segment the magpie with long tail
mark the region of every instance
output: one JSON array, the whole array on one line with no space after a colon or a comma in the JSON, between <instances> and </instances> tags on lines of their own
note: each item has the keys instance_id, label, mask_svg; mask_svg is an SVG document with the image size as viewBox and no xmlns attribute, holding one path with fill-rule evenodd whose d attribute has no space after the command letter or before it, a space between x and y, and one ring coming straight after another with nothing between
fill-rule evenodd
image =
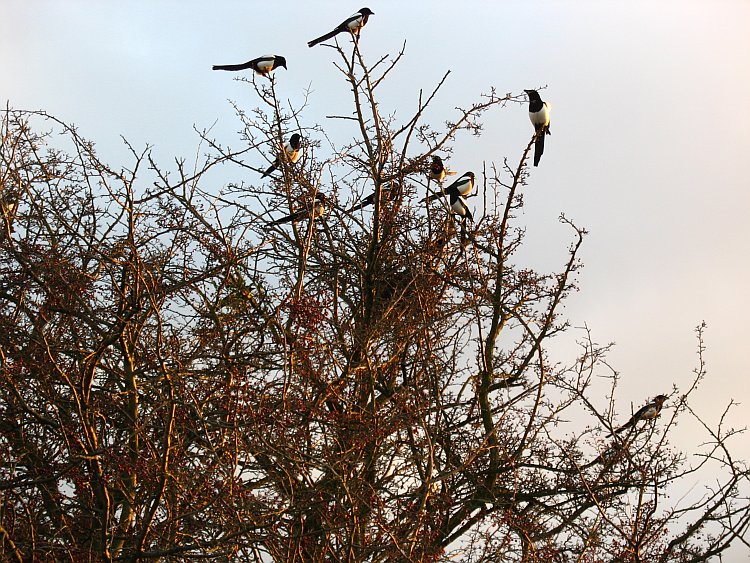
<instances>
[{"instance_id":1,"label":"magpie with long tail","mask_svg":"<svg viewBox=\"0 0 750 563\"><path fill-rule=\"evenodd\" d=\"M437 199L445 194L451 196L455 193L462 196L469 196L473 190L475 180L475 176L473 172L469 171L464 174L448 186L440 190L435 194L429 196L423 200L428 202Z\"/></svg>"},{"instance_id":2,"label":"magpie with long tail","mask_svg":"<svg viewBox=\"0 0 750 563\"><path fill-rule=\"evenodd\" d=\"M316 192L314 199L309 206L299 210L289 215L276 220L269 223L270 226L292 222L292 223L309 218L314 219L319 218L325 214L327 210L328 198L321 192Z\"/></svg>"},{"instance_id":3,"label":"magpie with long tail","mask_svg":"<svg viewBox=\"0 0 750 563\"><path fill-rule=\"evenodd\" d=\"M550 117L551 107L549 103L542 100L539 94L536 90L525 90L529 98L529 118L535 129L535 144L533 165L537 167L544 151L544 140L546 135L550 135Z\"/></svg>"},{"instance_id":4,"label":"magpie with long tail","mask_svg":"<svg viewBox=\"0 0 750 563\"><path fill-rule=\"evenodd\" d=\"M369 8L364 7L354 14L342 22L334 29L328 33L308 42L308 46L312 47L333 37L340 33L349 32L354 35L358 34L362 27L367 23L369 16L375 14Z\"/></svg>"},{"instance_id":5,"label":"magpie with long tail","mask_svg":"<svg viewBox=\"0 0 750 563\"><path fill-rule=\"evenodd\" d=\"M250 69L254 70L257 74L264 75L268 75L274 70L279 67L287 69L286 60L283 56L277 55L264 55L241 64L225 65L214 65L211 70L236 71L240 71Z\"/></svg>"},{"instance_id":6,"label":"magpie with long tail","mask_svg":"<svg viewBox=\"0 0 750 563\"><path fill-rule=\"evenodd\" d=\"M436 181L440 183L444 180L446 176L451 175L455 175L457 172L449 171L445 166L440 156L434 155L432 157L432 162L429 169L428 176L431 179Z\"/></svg>"},{"instance_id":7,"label":"magpie with long tail","mask_svg":"<svg viewBox=\"0 0 750 563\"><path fill-rule=\"evenodd\" d=\"M301 155L301 145L303 138L298 133L294 133L284 145L283 150L289 162L296 163L299 159ZM270 167L262 174L262 178L266 177L280 166L282 155L278 155Z\"/></svg>"},{"instance_id":8,"label":"magpie with long tail","mask_svg":"<svg viewBox=\"0 0 750 563\"><path fill-rule=\"evenodd\" d=\"M380 202L396 200L400 192L400 185L393 182L389 182L382 185L381 186ZM358 204L356 204L345 213L350 213L375 203L376 191L363 198Z\"/></svg>"},{"instance_id":9,"label":"magpie with long tail","mask_svg":"<svg viewBox=\"0 0 750 563\"><path fill-rule=\"evenodd\" d=\"M620 433L633 426L641 420L652 420L658 417L662 409L664 403L669 397L665 395L657 395L652 401L642 407L632 415L628 422L616 429L615 432Z\"/></svg>"}]
</instances>

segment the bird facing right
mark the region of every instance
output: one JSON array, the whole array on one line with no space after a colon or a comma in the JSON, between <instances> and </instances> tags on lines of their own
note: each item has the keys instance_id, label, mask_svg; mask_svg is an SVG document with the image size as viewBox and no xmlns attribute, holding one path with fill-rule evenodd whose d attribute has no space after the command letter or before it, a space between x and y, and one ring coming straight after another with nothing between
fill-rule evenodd
<instances>
[{"instance_id":1,"label":"bird facing right","mask_svg":"<svg viewBox=\"0 0 750 563\"><path fill-rule=\"evenodd\" d=\"M240 71L248 69L254 70L257 74L265 76L269 75L272 71L279 67L286 68L286 60L283 56L277 55L264 55L264 56L253 59L244 63L231 65L214 65L211 70L236 71Z\"/></svg>"},{"instance_id":2,"label":"bird facing right","mask_svg":"<svg viewBox=\"0 0 750 563\"><path fill-rule=\"evenodd\" d=\"M342 22L333 30L326 34L308 42L308 46L312 47L320 43L332 38L338 34L344 32L349 32L353 35L357 35L361 29L367 23L369 16L375 14L369 8L365 7Z\"/></svg>"}]
</instances>

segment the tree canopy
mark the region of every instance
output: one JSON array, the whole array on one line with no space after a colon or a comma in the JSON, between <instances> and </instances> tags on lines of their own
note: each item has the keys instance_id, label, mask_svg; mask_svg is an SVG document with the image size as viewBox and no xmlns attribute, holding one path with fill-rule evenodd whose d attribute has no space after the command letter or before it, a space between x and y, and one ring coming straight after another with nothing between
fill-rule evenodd
<instances>
[{"instance_id":1,"label":"tree canopy","mask_svg":"<svg viewBox=\"0 0 750 563\"><path fill-rule=\"evenodd\" d=\"M705 424L689 401L705 374L703 326L697 328L698 361L690 386L644 390L643 405L659 394L668 395L661 412L633 414L618 398L618 375L589 331L569 327L561 308L576 287L585 229L561 215L569 240L550 240L566 252L557 269L543 272L524 264L523 208L536 132L520 131L517 155L473 163L474 193L465 199L474 218L458 217L441 191L456 178L429 179L434 155L448 162L456 136L481 133L485 112L517 110L525 96L491 91L436 126L425 121L425 110L440 90L419 94L416 112L381 109L376 94L404 53L367 63L354 42L331 50L342 86L352 92L352 106L334 119L351 128L346 140L332 139L299 108L283 101L272 75L242 79L259 100L256 109L236 108L244 148L235 151L203 130L199 164L177 161L171 171L126 142L131 160L125 169L106 165L76 128L43 112L5 109L0 126L0 269L0 492L0 547L6 560L112 561L210 559L220 561L588 561L699 562L721 554L733 542L743 542L750 520L747 466L730 454L734 429ZM669 441L676 424L691 418L705 430L698 452L679 452ZM560 332L579 332L580 347L567 358L552 358L547 346ZM220 166L238 178L218 189L208 180ZM283 148L295 132L302 137L299 155ZM703 484L688 494L699 475Z\"/></svg>"}]
</instances>

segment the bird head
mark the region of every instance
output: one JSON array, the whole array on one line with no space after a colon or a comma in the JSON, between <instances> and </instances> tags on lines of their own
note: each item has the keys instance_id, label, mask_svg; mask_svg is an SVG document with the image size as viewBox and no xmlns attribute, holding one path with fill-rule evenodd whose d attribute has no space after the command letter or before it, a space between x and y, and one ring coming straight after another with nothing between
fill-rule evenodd
<instances>
[{"instance_id":1,"label":"bird head","mask_svg":"<svg viewBox=\"0 0 750 563\"><path fill-rule=\"evenodd\" d=\"M374 15L374 11L373 13L369 8L365 7L359 10L359 13L364 16Z\"/></svg>"},{"instance_id":2,"label":"bird head","mask_svg":"<svg viewBox=\"0 0 750 563\"><path fill-rule=\"evenodd\" d=\"M300 148L302 139L301 135L297 133L294 133L290 138L290 144L292 148L296 149Z\"/></svg>"},{"instance_id":3,"label":"bird head","mask_svg":"<svg viewBox=\"0 0 750 563\"><path fill-rule=\"evenodd\" d=\"M276 56L276 60L275 67L282 67L288 70L286 65L286 61L285 57L277 55Z\"/></svg>"},{"instance_id":4,"label":"bird head","mask_svg":"<svg viewBox=\"0 0 750 563\"><path fill-rule=\"evenodd\" d=\"M663 404L668 398L668 396L666 395L661 394L654 397L654 402L659 404Z\"/></svg>"},{"instance_id":5,"label":"bird head","mask_svg":"<svg viewBox=\"0 0 750 563\"><path fill-rule=\"evenodd\" d=\"M531 89L531 90L528 89L523 91L528 95L530 101L536 100L540 100L541 99L539 93L535 90Z\"/></svg>"}]
</instances>

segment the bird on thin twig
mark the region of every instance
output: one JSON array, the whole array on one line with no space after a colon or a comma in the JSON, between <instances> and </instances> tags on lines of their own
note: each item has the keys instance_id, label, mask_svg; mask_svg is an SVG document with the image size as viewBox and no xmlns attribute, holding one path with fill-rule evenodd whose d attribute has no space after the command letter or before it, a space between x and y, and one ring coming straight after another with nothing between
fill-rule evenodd
<instances>
[{"instance_id":1,"label":"bird on thin twig","mask_svg":"<svg viewBox=\"0 0 750 563\"><path fill-rule=\"evenodd\" d=\"M544 140L545 136L550 134L550 117L551 107L549 103L542 100L539 94L536 90L525 90L529 98L529 117L535 129L535 144L533 165L537 167L544 151Z\"/></svg>"},{"instance_id":2,"label":"bird on thin twig","mask_svg":"<svg viewBox=\"0 0 750 563\"><path fill-rule=\"evenodd\" d=\"M369 8L365 7L342 22L334 29L330 32L308 42L308 46L312 47L322 42L332 38L338 34L344 32L349 32L357 36L362 27L367 23L369 16L375 14Z\"/></svg>"},{"instance_id":3,"label":"bird on thin twig","mask_svg":"<svg viewBox=\"0 0 750 563\"><path fill-rule=\"evenodd\" d=\"M440 183L444 180L446 176L450 175L454 175L457 173L449 170L445 166L440 156L433 155L428 175L430 179L434 180Z\"/></svg>"},{"instance_id":4,"label":"bird on thin twig","mask_svg":"<svg viewBox=\"0 0 750 563\"><path fill-rule=\"evenodd\" d=\"M328 198L321 192L317 192L309 206L299 210L289 215L268 223L272 226L291 222L295 222L309 218L315 219L319 218L325 214L327 210Z\"/></svg>"},{"instance_id":5,"label":"bird on thin twig","mask_svg":"<svg viewBox=\"0 0 750 563\"><path fill-rule=\"evenodd\" d=\"M303 138L298 133L294 133L284 145L283 149L287 159L292 163L296 163L299 159L301 155L301 145ZM265 177L272 173L281 163L281 155L278 155L273 163L261 176Z\"/></svg>"},{"instance_id":6,"label":"bird on thin twig","mask_svg":"<svg viewBox=\"0 0 750 563\"><path fill-rule=\"evenodd\" d=\"M248 69L253 69L257 74L264 75L268 75L274 70L279 67L287 69L286 64L286 60L283 56L277 55L264 55L241 64L225 65L214 65L211 70L236 71L240 71Z\"/></svg>"},{"instance_id":7,"label":"bird on thin twig","mask_svg":"<svg viewBox=\"0 0 750 563\"><path fill-rule=\"evenodd\" d=\"M663 403L669 398L665 395L657 395L652 401L642 407L632 415L628 422L616 429L615 432L619 433L633 426L640 420L652 420L659 416L662 409Z\"/></svg>"}]
</instances>

